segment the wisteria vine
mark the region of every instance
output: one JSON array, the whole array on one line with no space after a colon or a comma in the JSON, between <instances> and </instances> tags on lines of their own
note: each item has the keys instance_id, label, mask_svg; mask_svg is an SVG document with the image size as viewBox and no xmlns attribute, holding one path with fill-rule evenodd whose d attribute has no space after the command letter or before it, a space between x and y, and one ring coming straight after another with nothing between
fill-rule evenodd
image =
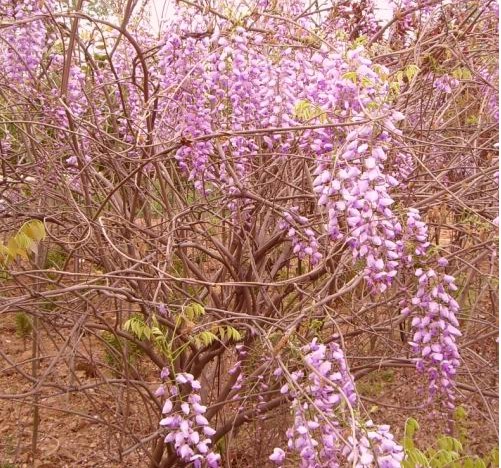
<instances>
[{"instance_id":1,"label":"wisteria vine","mask_svg":"<svg viewBox=\"0 0 501 468\"><path fill-rule=\"evenodd\" d=\"M169 12L168 26L151 31L148 4L129 5L117 20L109 4L99 15L83 2L81 11L49 0L0 0L0 154L2 161L0 212L9 221L28 216L57 227L48 236L67 256L61 268L86 261L84 286L71 283L82 271L59 277L50 267L35 266L47 276L48 286L23 294L19 302L27 311L35 298L46 301L37 317L52 317L46 302L73 292L97 318L102 304L87 298L88 291L117 303L116 324L93 317L107 352L122 359L120 385L130 383L134 352L149 357L162 382L155 391L144 381L140 386L158 415L151 466L217 467L232 463L222 446L247 423L274 418L279 407L286 428L266 453L267 464L304 467L402 467L406 452L387 424L371 421L362 404L356 381L380 365L416 366L423 409L438 406L451 422L462 377L460 286L469 284L462 270L480 271L485 247L494 265L498 183L495 165L499 100L497 60L490 49L481 51L499 21L496 1L476 0L462 2L405 0L388 2L391 20L381 21L374 0L178 1ZM358 352L383 329L393 360L352 353L342 335L351 336ZM13 258L21 257L22 246L14 245Z\"/></svg>"}]
</instances>

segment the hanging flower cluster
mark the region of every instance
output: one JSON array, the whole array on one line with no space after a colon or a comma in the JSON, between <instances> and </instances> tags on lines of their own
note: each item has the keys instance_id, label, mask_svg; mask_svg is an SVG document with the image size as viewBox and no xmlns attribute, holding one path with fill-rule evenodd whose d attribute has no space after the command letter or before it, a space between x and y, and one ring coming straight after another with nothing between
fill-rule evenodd
<instances>
[{"instance_id":1,"label":"hanging flower cluster","mask_svg":"<svg viewBox=\"0 0 501 468\"><path fill-rule=\"evenodd\" d=\"M164 416L159 423L168 431L165 437L165 442L173 445L180 459L187 463L191 462L195 468L200 468L205 462L209 468L215 468L220 466L220 455L211 450L211 438L216 432L210 425L204 414L208 408L201 404L201 398L199 394L201 387L200 383L190 373L178 373L175 378L176 383L189 389L187 393L181 395L177 385L171 385L167 393L163 384L156 392L157 396L168 394L163 406L162 412ZM167 380L169 372L163 371L162 378Z\"/></svg>"},{"instance_id":2,"label":"hanging flower cluster","mask_svg":"<svg viewBox=\"0 0 501 468\"><path fill-rule=\"evenodd\" d=\"M458 290L453 277L442 272L431 269L416 268L415 272L418 282L418 288L410 302L404 299L401 303L403 316L412 317L411 326L412 339L410 343L413 351L417 356L416 367L421 372L425 372L429 381L429 401L441 394L445 396L446 406L450 409L454 409L455 391L455 376L460 363L460 358L456 341L461 334L457 317L459 306L457 302L449 293ZM426 223L422 221L418 209L408 209L406 232L408 239L412 239L413 251L406 256L406 264L411 267L415 264L415 257L422 258L427 254L430 244L428 240L428 229ZM438 270L443 270L448 264L447 258L439 258L437 262Z\"/></svg>"},{"instance_id":3,"label":"hanging flower cluster","mask_svg":"<svg viewBox=\"0 0 501 468\"><path fill-rule=\"evenodd\" d=\"M6 27L0 30L0 59L3 63L2 68L6 74L7 80L24 89L29 82L34 87L46 42L47 31L44 20L31 18L48 12L52 3L48 1L28 1L0 0L0 16L6 23ZM8 26L9 22L13 22L12 26Z\"/></svg>"},{"instance_id":4,"label":"hanging flower cluster","mask_svg":"<svg viewBox=\"0 0 501 468\"><path fill-rule=\"evenodd\" d=\"M453 90L459 86L459 80L451 75L445 74L434 80L433 85L434 88L447 94L451 94Z\"/></svg>"},{"instance_id":5,"label":"hanging flower cluster","mask_svg":"<svg viewBox=\"0 0 501 468\"><path fill-rule=\"evenodd\" d=\"M333 2L333 7L326 21L325 28L334 33L341 31L348 35L351 39L355 39L360 36L364 35L370 37L377 31L378 25L375 15L376 7L376 3L372 0L340 0Z\"/></svg>"},{"instance_id":6,"label":"hanging flower cluster","mask_svg":"<svg viewBox=\"0 0 501 468\"><path fill-rule=\"evenodd\" d=\"M310 228L305 228L303 232L299 232L299 227L303 226L308 223L308 219L305 217L298 214L299 207L294 206L287 212L283 212L283 219L279 224L279 228L284 230L291 241L293 246L293 252L301 259L309 257L312 265L316 264L321 260L323 256L318 250L319 246L315 232Z\"/></svg>"},{"instance_id":7,"label":"hanging flower cluster","mask_svg":"<svg viewBox=\"0 0 501 468\"><path fill-rule=\"evenodd\" d=\"M419 210L410 207L407 211L407 219L404 239L413 246L413 249L408 249L406 260L408 265L412 265L414 262L414 256L422 257L427 253L430 243L428 240L428 226L421 218Z\"/></svg>"},{"instance_id":8,"label":"hanging flower cluster","mask_svg":"<svg viewBox=\"0 0 501 468\"><path fill-rule=\"evenodd\" d=\"M365 260L365 276L369 283L376 289L382 292L389 286L396 275L403 244L398 239L402 231L400 223L390 208L394 202L388 193L389 184L396 186L399 182L393 177L384 175L381 170L386 155L381 145L371 143L372 127L366 126L351 132L347 137L345 148L336 167L337 171L330 174L325 170L318 175L314 182L314 190L321 193L319 204L328 206L329 212L329 222L327 228L332 239L342 239L338 221L340 214L345 213L348 227L348 245L352 248L354 258Z\"/></svg>"},{"instance_id":9,"label":"hanging flower cluster","mask_svg":"<svg viewBox=\"0 0 501 468\"><path fill-rule=\"evenodd\" d=\"M456 316L459 310L459 304L449 293L457 290L453 277L442 272L437 272L432 269L425 270L418 268L415 273L418 280L418 289L410 304L402 310L403 315L412 316L412 340L410 344L413 351L417 356L416 368L420 371L426 373L429 381L428 385L430 401L441 394L445 396L446 405L450 410L455 408L455 379L457 370L460 365L460 358L456 340L461 334L458 321ZM448 263L444 257L438 260L439 267L445 267Z\"/></svg>"},{"instance_id":10,"label":"hanging flower cluster","mask_svg":"<svg viewBox=\"0 0 501 468\"><path fill-rule=\"evenodd\" d=\"M395 441L387 426L376 426L371 420L361 424L355 417L357 398L354 381L349 371L343 351L337 343L319 344L316 338L302 350L305 354L306 372L296 371L291 374L292 382L283 386L280 392L292 398L291 406L294 414L294 425L287 430L288 452L298 454L301 468L341 467L349 464L358 467L371 467L377 462L379 466L397 468L404 457L403 449ZM286 460L286 451L276 447L269 458L279 466ZM280 375L281 371L274 374Z\"/></svg>"}]
</instances>

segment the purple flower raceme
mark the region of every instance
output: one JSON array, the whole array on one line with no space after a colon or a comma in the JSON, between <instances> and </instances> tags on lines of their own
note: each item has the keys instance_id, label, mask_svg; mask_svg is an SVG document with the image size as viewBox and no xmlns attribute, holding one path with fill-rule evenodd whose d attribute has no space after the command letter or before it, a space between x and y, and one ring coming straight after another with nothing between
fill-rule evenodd
<instances>
[{"instance_id":1,"label":"purple flower raceme","mask_svg":"<svg viewBox=\"0 0 501 468\"><path fill-rule=\"evenodd\" d=\"M456 316L459 310L459 306L456 300L449 293L457 289L453 277L442 272L437 272L432 269L425 270L418 268L415 273L418 280L418 289L410 304L402 310L403 314L412 317L412 340L410 344L413 351L417 356L416 366L418 370L426 374L428 378L429 397L430 401L441 394L445 397L446 408L453 410L455 406L455 378L460 362L460 357L456 341L461 335L459 328L459 323ZM446 266L446 259L439 259L439 265Z\"/></svg>"},{"instance_id":2,"label":"purple flower raceme","mask_svg":"<svg viewBox=\"0 0 501 468\"><path fill-rule=\"evenodd\" d=\"M422 220L418 210L414 208L407 209L407 218L406 229L404 233L404 240L411 244L414 247L412 252L407 252L405 259L408 265L412 265L414 262L414 256L421 257L427 253L430 243L428 240L428 225Z\"/></svg>"},{"instance_id":3,"label":"purple flower raceme","mask_svg":"<svg viewBox=\"0 0 501 468\"><path fill-rule=\"evenodd\" d=\"M335 2L336 14L331 14L328 19L324 27L330 31L345 31L353 37L361 35L371 36L378 30L378 23L375 15L376 7L374 0L338 0Z\"/></svg>"},{"instance_id":4,"label":"purple flower raceme","mask_svg":"<svg viewBox=\"0 0 501 468\"><path fill-rule=\"evenodd\" d=\"M393 11L396 20L394 35L402 37L404 44L408 44L420 23L429 20L435 5L431 4L425 0L390 0L387 4ZM415 9L412 13L404 15L400 13ZM441 5L439 1L437 5Z\"/></svg>"},{"instance_id":5,"label":"purple flower raceme","mask_svg":"<svg viewBox=\"0 0 501 468\"><path fill-rule=\"evenodd\" d=\"M458 79L450 75L444 74L434 80L433 85L434 88L443 92L447 94L451 94L453 90L457 88L460 84Z\"/></svg>"},{"instance_id":6,"label":"purple flower raceme","mask_svg":"<svg viewBox=\"0 0 501 468\"><path fill-rule=\"evenodd\" d=\"M497 67L492 71L490 71L487 69L480 70L479 75L491 85L484 85L481 89L482 94L487 97L487 113L495 122L499 122L499 71ZM497 2L492 2L495 3L497 7Z\"/></svg>"},{"instance_id":7,"label":"purple flower raceme","mask_svg":"<svg viewBox=\"0 0 501 468\"><path fill-rule=\"evenodd\" d=\"M406 299L401 302L402 314L412 318L411 325L412 339L410 343L413 351L417 356L416 363L417 370L428 375L429 402L442 394L446 407L450 410L454 408L455 392L455 378L460 362L460 358L456 340L461 334L457 317L459 307L458 303L450 294L458 289L453 276L448 275L443 271L448 264L448 260L442 257L437 260L438 270L419 268L414 269L418 284L417 290L409 303ZM418 210L409 208L405 236L413 241L414 251L406 256L406 262L411 268L414 264L414 258L424 257L428 252L429 246L427 224L421 220Z\"/></svg>"},{"instance_id":8,"label":"purple flower raceme","mask_svg":"<svg viewBox=\"0 0 501 468\"><path fill-rule=\"evenodd\" d=\"M318 195L318 205L326 209L327 219L326 230L332 241L346 239L355 259L363 261L365 278L374 291L383 292L391 285L398 271L403 246L399 238L403 229L392 210L393 201L389 191L400 183L397 178L384 172L383 168L392 139L402 133L395 126L404 117L398 112L392 111L383 99L388 93L388 86L372 67L372 63L365 55L362 47L346 51L346 61L328 57L321 62L337 68L336 94L338 105L342 105L345 119L354 123L341 142L333 145L334 139L327 134L314 140L317 153L314 186L314 190ZM365 119L365 109L372 106L372 118L385 113L384 130L377 130L373 124L355 124ZM346 220L347 231L343 233L340 227L342 218Z\"/></svg>"},{"instance_id":9,"label":"purple flower raceme","mask_svg":"<svg viewBox=\"0 0 501 468\"><path fill-rule=\"evenodd\" d=\"M288 442L287 452L299 455L299 468L334 468L346 466L366 467L373 466L377 462L379 466L392 467L399 467L404 457L403 449L393 439L388 426L376 426L371 420L361 424L355 417L357 398L354 381L349 371L343 351L337 343L319 344L316 338L302 350L305 354L305 371L296 371L291 374L292 381L282 387L281 393L291 398L295 424L286 431ZM280 466L286 461L286 452L280 448L275 448L269 459ZM279 378L283 373L277 371L273 374Z\"/></svg>"},{"instance_id":10,"label":"purple flower raceme","mask_svg":"<svg viewBox=\"0 0 501 468\"><path fill-rule=\"evenodd\" d=\"M303 233L301 232L300 227L308 223L308 219L306 217L298 215L298 207L292 207L288 212L283 212L283 220L279 223L279 227L287 232L287 237L292 241L293 251L298 257L302 259L308 256L312 265L316 265L321 260L323 256L318 250L319 246L315 232L310 228L305 228Z\"/></svg>"},{"instance_id":11,"label":"purple flower raceme","mask_svg":"<svg viewBox=\"0 0 501 468\"><path fill-rule=\"evenodd\" d=\"M6 74L8 80L25 90L36 86L37 73L46 45L47 29L44 21L40 19L30 20L34 16L45 14L53 8L53 1L36 1L32 0L16 1L1 0L0 5L0 17L6 19L5 26L0 33L0 58L2 62L2 69ZM13 22L27 20L18 24ZM15 24L8 25L9 20ZM4 44L9 45L4 48Z\"/></svg>"},{"instance_id":12,"label":"purple flower raceme","mask_svg":"<svg viewBox=\"0 0 501 468\"><path fill-rule=\"evenodd\" d=\"M399 151L396 156L394 166L395 168L392 174L393 177L399 181L401 185L405 185L411 174L415 170L415 165L414 158L407 152L403 151Z\"/></svg>"},{"instance_id":13,"label":"purple flower raceme","mask_svg":"<svg viewBox=\"0 0 501 468\"><path fill-rule=\"evenodd\" d=\"M162 385L156 392L156 396L163 396L170 393L163 406L162 413L164 415L159 424L167 430L165 442L172 445L180 459L187 463L192 463L193 467L200 468L205 463L208 468L216 468L220 466L220 455L211 450L212 437L216 432L210 425L204 414L208 408L202 404L199 392L202 386L190 373L180 373L175 376L176 384L188 386L189 392L181 397L177 386L171 386L168 393ZM162 380L167 379L169 375L168 371L162 371Z\"/></svg>"}]
</instances>

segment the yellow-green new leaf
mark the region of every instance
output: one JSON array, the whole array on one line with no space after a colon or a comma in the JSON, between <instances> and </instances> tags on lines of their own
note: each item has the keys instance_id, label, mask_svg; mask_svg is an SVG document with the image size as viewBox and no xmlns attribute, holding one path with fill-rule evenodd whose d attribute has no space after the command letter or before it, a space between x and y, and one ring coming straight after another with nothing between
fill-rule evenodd
<instances>
[{"instance_id":1,"label":"yellow-green new leaf","mask_svg":"<svg viewBox=\"0 0 501 468\"><path fill-rule=\"evenodd\" d=\"M10 238L7 244L8 254L9 252L9 258L14 259L18 256L20 256L24 259L27 260L28 256L27 255L26 249L22 246L22 239L18 239L17 235ZM17 242L21 240L21 245Z\"/></svg>"},{"instance_id":2,"label":"yellow-green new leaf","mask_svg":"<svg viewBox=\"0 0 501 468\"><path fill-rule=\"evenodd\" d=\"M217 336L213 333L209 331L205 331L198 334L195 339L195 343L199 345L201 344L206 347L207 346L211 345L216 339L217 341Z\"/></svg>"},{"instance_id":3,"label":"yellow-green new leaf","mask_svg":"<svg viewBox=\"0 0 501 468\"><path fill-rule=\"evenodd\" d=\"M203 306L197 303L191 303L185 308L184 312L184 316L190 320L190 321L194 321L205 314L205 310Z\"/></svg>"},{"instance_id":4,"label":"yellow-green new leaf","mask_svg":"<svg viewBox=\"0 0 501 468\"><path fill-rule=\"evenodd\" d=\"M20 232L24 233L36 242L43 240L46 236L45 226L41 221L37 220L33 220L26 223L21 227Z\"/></svg>"},{"instance_id":5,"label":"yellow-green new leaf","mask_svg":"<svg viewBox=\"0 0 501 468\"><path fill-rule=\"evenodd\" d=\"M420 72L420 68L416 65L415 64L411 64L407 66L404 71L405 75L409 81L413 81L411 80Z\"/></svg>"}]
</instances>

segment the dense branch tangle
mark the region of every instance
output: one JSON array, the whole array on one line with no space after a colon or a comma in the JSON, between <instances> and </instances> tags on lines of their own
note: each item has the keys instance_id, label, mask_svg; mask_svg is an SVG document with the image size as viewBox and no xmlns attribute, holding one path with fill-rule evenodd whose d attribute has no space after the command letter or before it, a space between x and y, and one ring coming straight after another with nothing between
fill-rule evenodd
<instances>
[{"instance_id":1,"label":"dense branch tangle","mask_svg":"<svg viewBox=\"0 0 501 468\"><path fill-rule=\"evenodd\" d=\"M109 458L145 466L179 466L183 463L236 466L246 457L282 463L285 437L293 444L286 458L294 466L345 466L348 455L364 466L397 466L402 448L381 444L387 434L373 428L353 383L387 367L399 372L420 362L426 368L421 387L433 386L429 400L416 392L411 407L439 409L451 424L451 412L444 406L475 392L490 424L497 417L491 405L493 366L476 352L478 344L494 338L489 331L495 322L496 221L497 85L496 19L490 2L403 2L389 26L379 25L370 13L372 2L335 2L331 5L260 1L248 8L223 8L216 2L179 2L172 24L156 38L147 31L146 12L130 1L114 21L105 12L63 10L48 2L33 2L31 10L6 0L1 3L0 54L0 126L2 231L6 239L28 220L44 221L47 237L37 255L8 264L2 284L1 316L33 318L35 373L2 351L2 372L12 372L26 384L21 392L1 391L0 398L73 413L57 396L81 394L117 439ZM431 271L429 283L456 280L460 291L449 296L459 303L461 366L440 389L433 387L437 364L422 356L419 342L408 348L427 313L421 303L408 318L400 313L418 294L416 271ZM164 437L181 431L174 419L157 428L163 406L164 419L206 417L208 443L199 447L191 427L184 443ZM245 431L253 427L269 433L269 420L292 427L267 441L266 454L246 448ZM336 442L309 446L319 427ZM340 403L321 407L324 393L339 395ZM377 433L368 452L361 442L368 433ZM419 208L427 226L409 208ZM98 410L104 400L110 410ZM169 394L175 384L179 395Z\"/></svg>"}]
</instances>

